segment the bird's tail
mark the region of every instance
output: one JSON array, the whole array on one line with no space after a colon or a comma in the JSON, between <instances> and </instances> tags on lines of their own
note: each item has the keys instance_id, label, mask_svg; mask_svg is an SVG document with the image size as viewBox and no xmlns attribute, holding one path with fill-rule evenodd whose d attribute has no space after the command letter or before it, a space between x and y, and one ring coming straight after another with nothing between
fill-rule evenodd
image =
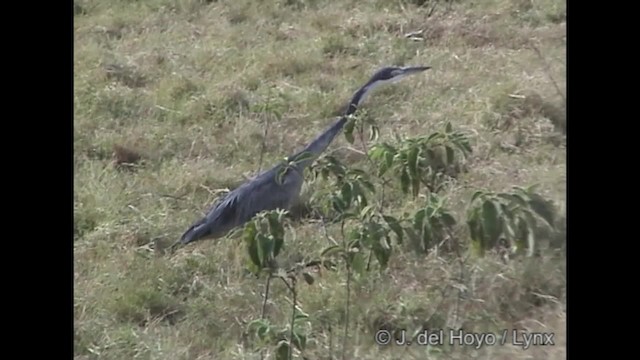
<instances>
[{"instance_id":1,"label":"bird's tail","mask_svg":"<svg viewBox=\"0 0 640 360\"><path fill-rule=\"evenodd\" d=\"M193 225L183 233L181 237L169 247L170 252L174 252L176 248L182 245L185 245L192 242L200 239L208 234L209 230L200 223L198 223Z\"/></svg>"}]
</instances>

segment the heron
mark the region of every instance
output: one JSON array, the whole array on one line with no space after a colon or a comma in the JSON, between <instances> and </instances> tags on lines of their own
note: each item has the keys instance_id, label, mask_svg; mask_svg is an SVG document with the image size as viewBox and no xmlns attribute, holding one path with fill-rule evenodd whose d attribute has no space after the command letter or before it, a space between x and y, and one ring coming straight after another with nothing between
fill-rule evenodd
<instances>
[{"instance_id":1,"label":"heron","mask_svg":"<svg viewBox=\"0 0 640 360\"><path fill-rule=\"evenodd\" d=\"M235 228L244 224L250 220L257 214L263 211L280 209L287 210L293 206L298 198L304 181L303 172L331 143L344 126L348 120L348 116L353 114L371 91L383 84L396 82L410 75L422 72L432 67L428 66L389 66L380 69L359 89L354 93L345 111L335 122L303 149L293 155L287 156L284 161L261 173L228 193L215 203L204 216L193 223L170 248L174 249L177 245L183 245L200 240L221 238Z\"/></svg>"}]
</instances>

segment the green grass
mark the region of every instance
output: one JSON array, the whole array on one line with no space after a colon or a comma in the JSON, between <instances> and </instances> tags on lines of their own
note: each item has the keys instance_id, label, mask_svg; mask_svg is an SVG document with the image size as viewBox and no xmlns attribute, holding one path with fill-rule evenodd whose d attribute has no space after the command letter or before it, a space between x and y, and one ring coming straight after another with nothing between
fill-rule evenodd
<instances>
[{"instance_id":1,"label":"green grass","mask_svg":"<svg viewBox=\"0 0 640 360\"><path fill-rule=\"evenodd\" d=\"M459 221L455 232L466 249L470 237L464 219L471 196L476 190L507 191L513 186L539 185L540 192L554 203L563 226L566 184L565 109L566 4L559 0L503 0L438 2L426 1L284 0L280 1L116 0L91 1L75 0L74 149L75 359L259 359L258 346L246 326L261 315L264 281L246 274L247 250L239 237L191 244L170 257L158 249L175 240L220 194L303 146L330 124L336 112L374 71L384 65L430 65L434 69L378 90L367 99L366 107L381 129L379 142L440 132L446 122L470 134L474 151L463 172L442 194ZM566 357L565 273L564 232L552 234L536 257L505 260L496 252L462 261L456 255L440 252L417 256L408 246L397 247L386 270L352 278L346 359L530 359L560 359ZM316 273L314 285L299 282L298 304L309 316L307 359L342 358L346 293L344 269ZM392 349L374 345L374 333L379 329L414 331L422 326L430 329L463 327L466 331L502 333L502 329L554 333L555 346L533 346L525 350L516 346L415 346ZM294 231L287 233L282 256L286 261L314 257L329 244L321 224L311 218L293 221ZM290 311L287 289L279 282L272 282L267 310L270 321L287 327ZM394 216L423 207L425 198L404 196L396 183L387 190L385 212ZM328 150L351 166L368 169L367 159L348 149L364 150L358 138L350 145L341 134ZM140 156L132 166L118 166L128 158L114 148L117 144ZM304 188L305 200L326 187L310 182ZM326 226L329 235L340 238L340 225ZM403 34L423 30L415 41ZM270 359L275 348L264 346Z\"/></svg>"}]
</instances>

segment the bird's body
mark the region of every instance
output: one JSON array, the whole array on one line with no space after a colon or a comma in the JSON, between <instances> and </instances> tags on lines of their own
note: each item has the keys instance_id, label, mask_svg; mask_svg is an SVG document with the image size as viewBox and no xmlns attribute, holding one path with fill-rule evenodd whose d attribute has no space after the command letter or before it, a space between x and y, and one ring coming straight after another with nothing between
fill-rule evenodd
<instances>
[{"instance_id":1,"label":"bird's body","mask_svg":"<svg viewBox=\"0 0 640 360\"><path fill-rule=\"evenodd\" d=\"M396 81L410 74L426 70L431 67L418 66L420 67L386 67L376 72L368 82L354 94L345 112L339 119L301 151L291 156L287 157L287 161L261 173L230 192L213 206L205 216L192 224L172 247L179 244L186 244L194 241L222 237L231 230L249 221L258 213L265 210L288 209L294 204L298 197L304 180L304 170L328 147L347 121L347 117L355 112L359 105L374 88L383 83Z\"/></svg>"}]
</instances>

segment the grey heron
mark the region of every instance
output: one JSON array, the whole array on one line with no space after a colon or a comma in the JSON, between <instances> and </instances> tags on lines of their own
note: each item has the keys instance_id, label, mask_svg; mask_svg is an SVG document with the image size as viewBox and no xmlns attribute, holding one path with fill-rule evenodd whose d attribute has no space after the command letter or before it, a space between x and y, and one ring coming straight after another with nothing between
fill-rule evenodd
<instances>
[{"instance_id":1,"label":"grey heron","mask_svg":"<svg viewBox=\"0 0 640 360\"><path fill-rule=\"evenodd\" d=\"M368 82L355 92L346 110L334 124L327 129L302 150L295 154L287 157L285 162L277 165L265 171L231 191L212 206L206 215L193 223L171 247L172 249L177 245L190 243L198 240L220 238L233 229L242 225L250 220L261 211L280 209L288 209L292 206L299 195L304 180L303 172L330 144L348 120L348 116L354 113L372 90L382 84L398 81L404 77L430 69L430 66L419 66L397 67L385 67L375 72ZM287 166L283 174L283 166Z\"/></svg>"}]
</instances>

